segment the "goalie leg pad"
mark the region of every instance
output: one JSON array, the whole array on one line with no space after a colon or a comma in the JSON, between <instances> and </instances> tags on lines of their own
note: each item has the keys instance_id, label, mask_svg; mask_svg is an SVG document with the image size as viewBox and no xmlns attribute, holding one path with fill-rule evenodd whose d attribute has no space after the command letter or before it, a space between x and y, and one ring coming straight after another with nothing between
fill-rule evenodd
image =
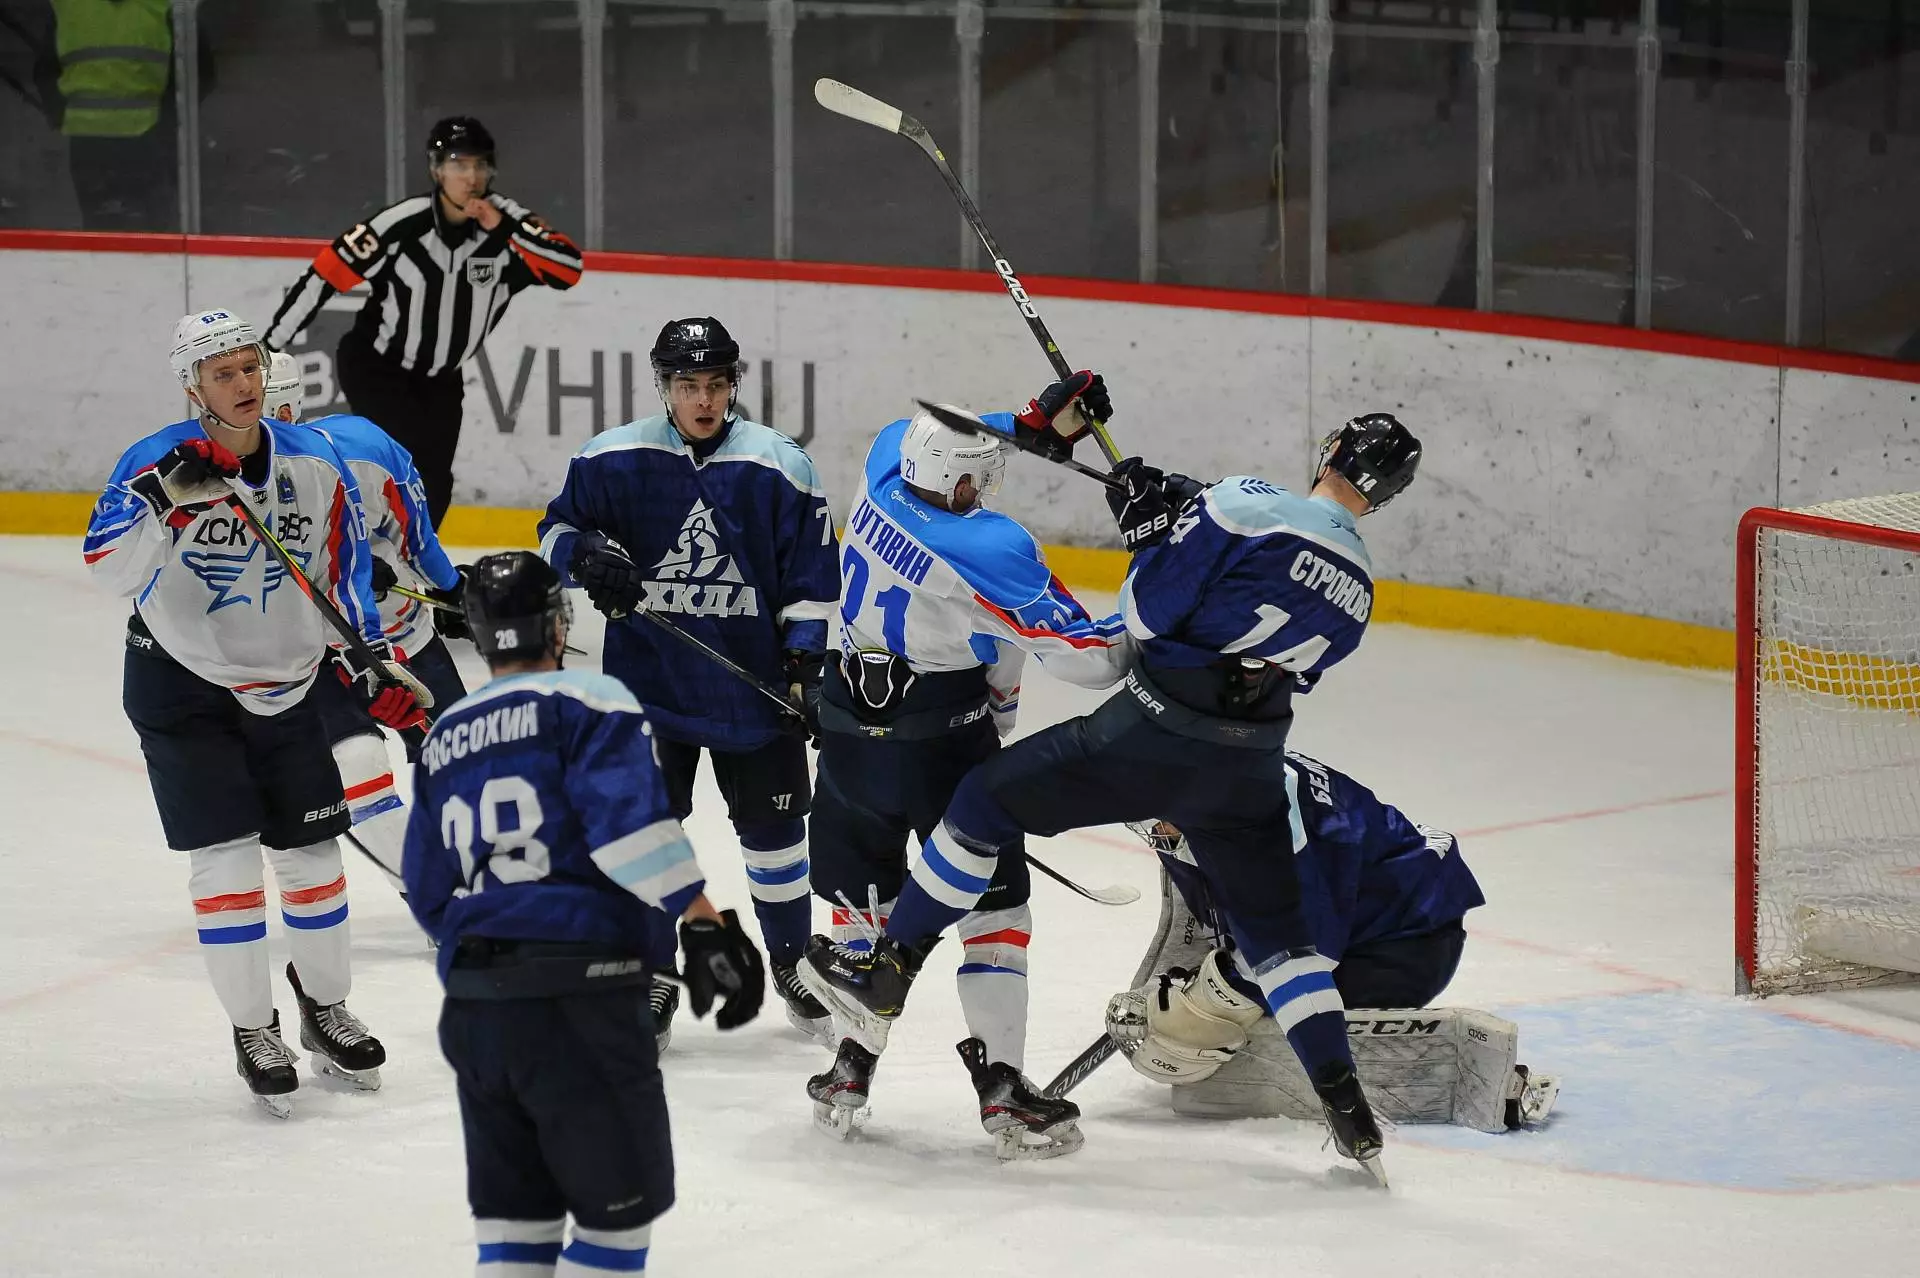
<instances>
[{"instance_id":1,"label":"goalie leg pad","mask_svg":"<svg viewBox=\"0 0 1920 1278\"><path fill-rule=\"evenodd\" d=\"M1233 989L1222 966L1224 951L1214 950L1203 959L1198 970L1182 982L1171 972L1145 995L1145 1036L1128 1060L1136 1071L1157 1081L1185 1084L1206 1079L1228 1061L1248 1040L1248 1029L1265 1018L1265 1008Z\"/></svg>"}]
</instances>

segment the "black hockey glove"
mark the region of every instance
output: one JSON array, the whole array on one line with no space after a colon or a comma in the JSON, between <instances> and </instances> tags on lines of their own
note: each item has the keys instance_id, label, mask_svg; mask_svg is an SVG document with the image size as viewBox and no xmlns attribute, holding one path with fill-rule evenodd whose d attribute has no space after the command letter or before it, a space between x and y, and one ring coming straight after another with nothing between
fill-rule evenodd
<instances>
[{"instance_id":1,"label":"black hockey glove","mask_svg":"<svg viewBox=\"0 0 1920 1278\"><path fill-rule=\"evenodd\" d=\"M159 459L152 468L135 476L127 486L148 505L155 518L176 529L185 527L204 510L226 499L231 493L224 480L240 475L241 462L228 448L208 438L193 438L183 441Z\"/></svg>"},{"instance_id":2,"label":"black hockey glove","mask_svg":"<svg viewBox=\"0 0 1920 1278\"><path fill-rule=\"evenodd\" d=\"M576 538L568 572L584 588L593 607L610 618L623 618L638 607L643 587L641 571L618 543L598 532L584 532Z\"/></svg>"},{"instance_id":3,"label":"black hockey glove","mask_svg":"<svg viewBox=\"0 0 1920 1278\"><path fill-rule=\"evenodd\" d=\"M684 962L683 978L693 1016L703 1018L719 996L723 996L714 1024L724 1031L742 1026L756 1017L764 998L765 976L762 957L740 925L736 910L722 911L722 923L707 919L683 920L679 930Z\"/></svg>"},{"instance_id":4,"label":"black hockey glove","mask_svg":"<svg viewBox=\"0 0 1920 1278\"><path fill-rule=\"evenodd\" d=\"M824 652L788 649L783 655L782 670L790 699L803 717L782 716L795 735L804 735L818 747L820 739L820 710L824 669Z\"/></svg>"},{"instance_id":5,"label":"black hockey glove","mask_svg":"<svg viewBox=\"0 0 1920 1278\"><path fill-rule=\"evenodd\" d=\"M1089 370L1082 370L1049 385L1016 416L1016 444L1056 462L1070 458L1075 444L1085 431L1085 424L1070 415L1068 421L1059 424L1060 415L1078 401L1078 417L1106 422L1112 415L1112 405L1101 375ZM1068 426L1067 433L1058 429L1058 425Z\"/></svg>"},{"instance_id":6,"label":"black hockey glove","mask_svg":"<svg viewBox=\"0 0 1920 1278\"><path fill-rule=\"evenodd\" d=\"M464 611L463 603L470 565L460 565L457 569L460 575L459 583L451 589L430 589L426 593L439 604L450 607L435 607L434 612L435 628L442 637L452 639L470 638L470 631Z\"/></svg>"},{"instance_id":7,"label":"black hockey glove","mask_svg":"<svg viewBox=\"0 0 1920 1278\"><path fill-rule=\"evenodd\" d=\"M393 566L383 556L372 554L371 577L373 595L376 601L384 603L391 588L398 584L398 576Z\"/></svg>"}]
</instances>

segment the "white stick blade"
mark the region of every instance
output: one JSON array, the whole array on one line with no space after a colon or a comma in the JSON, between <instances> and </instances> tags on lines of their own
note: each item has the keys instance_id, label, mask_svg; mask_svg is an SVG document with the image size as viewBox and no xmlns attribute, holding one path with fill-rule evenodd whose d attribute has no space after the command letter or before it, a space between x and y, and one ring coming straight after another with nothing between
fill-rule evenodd
<instances>
[{"instance_id":1,"label":"white stick blade","mask_svg":"<svg viewBox=\"0 0 1920 1278\"><path fill-rule=\"evenodd\" d=\"M824 108L892 133L900 132L904 112L837 80L823 77L816 80L813 92L817 102Z\"/></svg>"}]
</instances>

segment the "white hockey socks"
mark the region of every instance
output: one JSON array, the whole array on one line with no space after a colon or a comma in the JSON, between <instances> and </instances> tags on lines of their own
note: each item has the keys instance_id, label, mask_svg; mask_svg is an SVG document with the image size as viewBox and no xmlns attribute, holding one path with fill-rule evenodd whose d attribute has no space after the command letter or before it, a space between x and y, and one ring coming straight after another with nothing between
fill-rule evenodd
<instances>
[{"instance_id":1,"label":"white hockey socks","mask_svg":"<svg viewBox=\"0 0 1920 1278\"><path fill-rule=\"evenodd\" d=\"M967 913L956 926L965 951L956 977L959 999L970 1035L984 1042L988 1063L1004 1063L1023 1071L1028 1017L1028 947L1032 926L1030 908L1023 904L1008 909Z\"/></svg>"},{"instance_id":2,"label":"white hockey socks","mask_svg":"<svg viewBox=\"0 0 1920 1278\"><path fill-rule=\"evenodd\" d=\"M393 771L384 736L377 732L357 734L335 743L332 751L352 820L355 825L384 813L401 809L403 805L396 791Z\"/></svg>"},{"instance_id":3,"label":"white hockey socks","mask_svg":"<svg viewBox=\"0 0 1920 1278\"><path fill-rule=\"evenodd\" d=\"M475 1218L475 1229L478 1252L475 1278L552 1278L561 1253L565 1226L564 1218L549 1220L514 1220Z\"/></svg>"},{"instance_id":4,"label":"white hockey socks","mask_svg":"<svg viewBox=\"0 0 1920 1278\"><path fill-rule=\"evenodd\" d=\"M893 901L878 903L877 910L873 908L851 911L843 905L835 905L831 910L829 934L831 940L855 950L866 951L871 949L871 936L884 931L892 910Z\"/></svg>"},{"instance_id":5,"label":"white hockey socks","mask_svg":"<svg viewBox=\"0 0 1920 1278\"><path fill-rule=\"evenodd\" d=\"M201 950L214 989L232 1024L241 1029L258 1029L272 1024L274 1009L266 937L264 875L258 836L249 836L189 852L190 887Z\"/></svg>"},{"instance_id":6,"label":"white hockey socks","mask_svg":"<svg viewBox=\"0 0 1920 1278\"><path fill-rule=\"evenodd\" d=\"M332 839L293 849L268 849L280 890L282 916L292 960L306 994L324 1007L344 1000L350 991L349 931L346 886L338 843Z\"/></svg>"},{"instance_id":7,"label":"white hockey socks","mask_svg":"<svg viewBox=\"0 0 1920 1278\"><path fill-rule=\"evenodd\" d=\"M554 1271L554 1278L604 1278L610 1272L629 1274L644 1272L650 1246L651 1224L623 1230L590 1229L576 1223Z\"/></svg>"}]
</instances>

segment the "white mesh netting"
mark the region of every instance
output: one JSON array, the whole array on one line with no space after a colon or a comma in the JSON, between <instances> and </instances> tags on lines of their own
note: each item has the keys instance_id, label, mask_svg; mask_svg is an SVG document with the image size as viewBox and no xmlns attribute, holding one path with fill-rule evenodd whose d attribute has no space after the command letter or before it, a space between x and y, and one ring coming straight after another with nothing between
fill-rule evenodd
<instances>
[{"instance_id":1,"label":"white mesh netting","mask_svg":"<svg viewBox=\"0 0 1920 1278\"><path fill-rule=\"evenodd\" d=\"M1920 536L1909 549L1890 549L1825 535L1763 528L1757 544L1757 656L1755 909L1755 993L1801 992L1911 980L1920 972ZM1830 519L1920 533L1920 494L1834 501L1800 511Z\"/></svg>"}]
</instances>

